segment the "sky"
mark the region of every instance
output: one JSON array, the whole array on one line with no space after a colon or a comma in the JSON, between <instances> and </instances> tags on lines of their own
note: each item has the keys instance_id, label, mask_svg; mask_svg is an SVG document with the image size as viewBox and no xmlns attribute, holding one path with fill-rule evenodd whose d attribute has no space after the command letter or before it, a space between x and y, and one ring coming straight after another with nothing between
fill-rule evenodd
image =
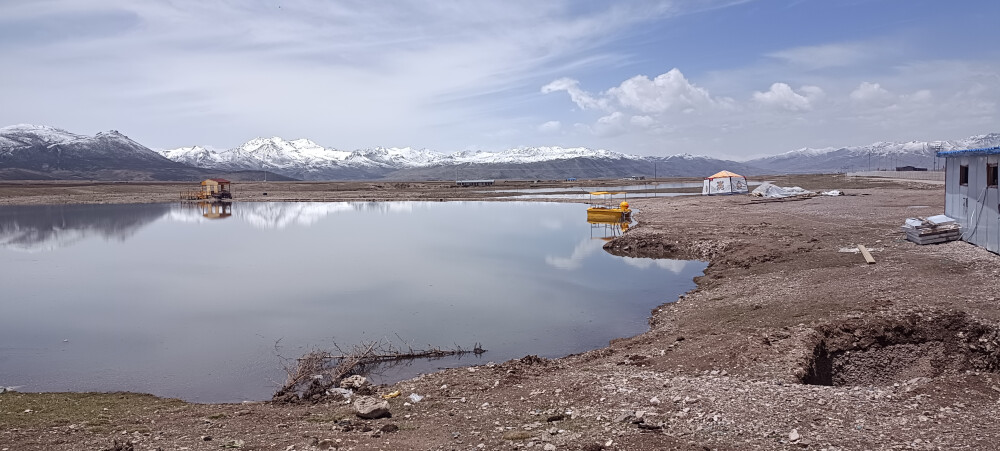
<instances>
[{"instance_id":1,"label":"sky","mask_svg":"<svg viewBox=\"0 0 1000 451\"><path fill-rule=\"evenodd\" d=\"M156 150L198 145L222 149L235 147L255 137L308 138L325 147L350 150L379 146L424 148L447 153L464 150L497 150L525 146L592 147L639 155L693 154L740 160L808 147L864 145L880 141L942 140L1000 131L1000 36L996 31L1000 2L993 0L804 0L526 1L210 0L0 0L0 126L24 123L54 126L85 135L114 129Z\"/></svg>"}]
</instances>

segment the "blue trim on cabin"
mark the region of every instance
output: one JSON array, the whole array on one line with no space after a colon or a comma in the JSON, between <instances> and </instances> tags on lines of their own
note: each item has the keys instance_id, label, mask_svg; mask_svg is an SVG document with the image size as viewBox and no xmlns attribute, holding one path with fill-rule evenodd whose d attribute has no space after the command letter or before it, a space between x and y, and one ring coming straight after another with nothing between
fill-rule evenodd
<instances>
[{"instance_id":1,"label":"blue trim on cabin","mask_svg":"<svg viewBox=\"0 0 1000 451\"><path fill-rule=\"evenodd\" d=\"M958 150L942 151L937 152L935 156L942 157L951 157L971 155L989 155L1000 154L1000 146L986 148Z\"/></svg>"}]
</instances>

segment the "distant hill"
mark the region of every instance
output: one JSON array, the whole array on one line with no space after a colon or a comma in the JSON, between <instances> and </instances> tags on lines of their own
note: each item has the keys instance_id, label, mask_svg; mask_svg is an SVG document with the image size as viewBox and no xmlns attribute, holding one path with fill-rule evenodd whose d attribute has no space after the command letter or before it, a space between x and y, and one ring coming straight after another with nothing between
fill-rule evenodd
<instances>
[{"instance_id":1,"label":"distant hill","mask_svg":"<svg viewBox=\"0 0 1000 451\"><path fill-rule=\"evenodd\" d=\"M678 155L667 157L623 158L617 159L579 157L532 162L486 163L469 163L400 169L387 174L385 178L397 180L417 180L421 179L440 180L469 179L542 179L587 178L618 178L631 176L660 177L702 177L726 169L751 175L760 174L761 170L739 162L687 155Z\"/></svg>"},{"instance_id":2,"label":"distant hill","mask_svg":"<svg viewBox=\"0 0 1000 451\"><path fill-rule=\"evenodd\" d=\"M262 172L243 174L236 172L221 173L173 161L113 130L90 136L75 134L55 127L30 125L15 125L0 128L0 179L44 180L50 179L129 180L196 180L211 176L218 177L228 176L234 179L263 178ZM275 175L274 179L287 179L287 177Z\"/></svg>"},{"instance_id":3,"label":"distant hill","mask_svg":"<svg viewBox=\"0 0 1000 451\"><path fill-rule=\"evenodd\" d=\"M770 173L826 173L890 169L905 166L913 166L931 169L943 166L942 160L935 161L936 151L944 150L982 148L1000 145L1000 133L991 133L957 140L928 142L916 141L902 143L882 142L864 146L819 149L805 148L776 155L747 161L746 163L762 169Z\"/></svg>"}]
</instances>

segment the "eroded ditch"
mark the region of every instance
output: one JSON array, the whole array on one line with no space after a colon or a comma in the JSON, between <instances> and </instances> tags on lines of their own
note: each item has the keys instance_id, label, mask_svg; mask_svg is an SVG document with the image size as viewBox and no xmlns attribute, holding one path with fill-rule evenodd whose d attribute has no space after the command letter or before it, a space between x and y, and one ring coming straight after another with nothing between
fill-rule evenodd
<instances>
[{"instance_id":1,"label":"eroded ditch","mask_svg":"<svg viewBox=\"0 0 1000 451\"><path fill-rule=\"evenodd\" d=\"M820 334L805 374L801 379L804 384L834 386L877 386L903 382L919 377L933 377L970 370L997 372L1000 368L1000 329L995 325L982 324L963 313L951 312L915 313L901 318L861 319L835 325L829 325L816 329Z\"/></svg>"}]
</instances>

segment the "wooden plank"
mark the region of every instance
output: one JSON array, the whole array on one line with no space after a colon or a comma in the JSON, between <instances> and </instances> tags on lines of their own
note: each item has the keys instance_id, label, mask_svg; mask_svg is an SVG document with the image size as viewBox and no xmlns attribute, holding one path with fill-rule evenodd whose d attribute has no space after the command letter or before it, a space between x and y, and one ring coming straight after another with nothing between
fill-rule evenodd
<instances>
[{"instance_id":1,"label":"wooden plank","mask_svg":"<svg viewBox=\"0 0 1000 451\"><path fill-rule=\"evenodd\" d=\"M874 264L875 260L865 246L859 244L857 247L864 257L867 263L870 264Z\"/></svg>"}]
</instances>

